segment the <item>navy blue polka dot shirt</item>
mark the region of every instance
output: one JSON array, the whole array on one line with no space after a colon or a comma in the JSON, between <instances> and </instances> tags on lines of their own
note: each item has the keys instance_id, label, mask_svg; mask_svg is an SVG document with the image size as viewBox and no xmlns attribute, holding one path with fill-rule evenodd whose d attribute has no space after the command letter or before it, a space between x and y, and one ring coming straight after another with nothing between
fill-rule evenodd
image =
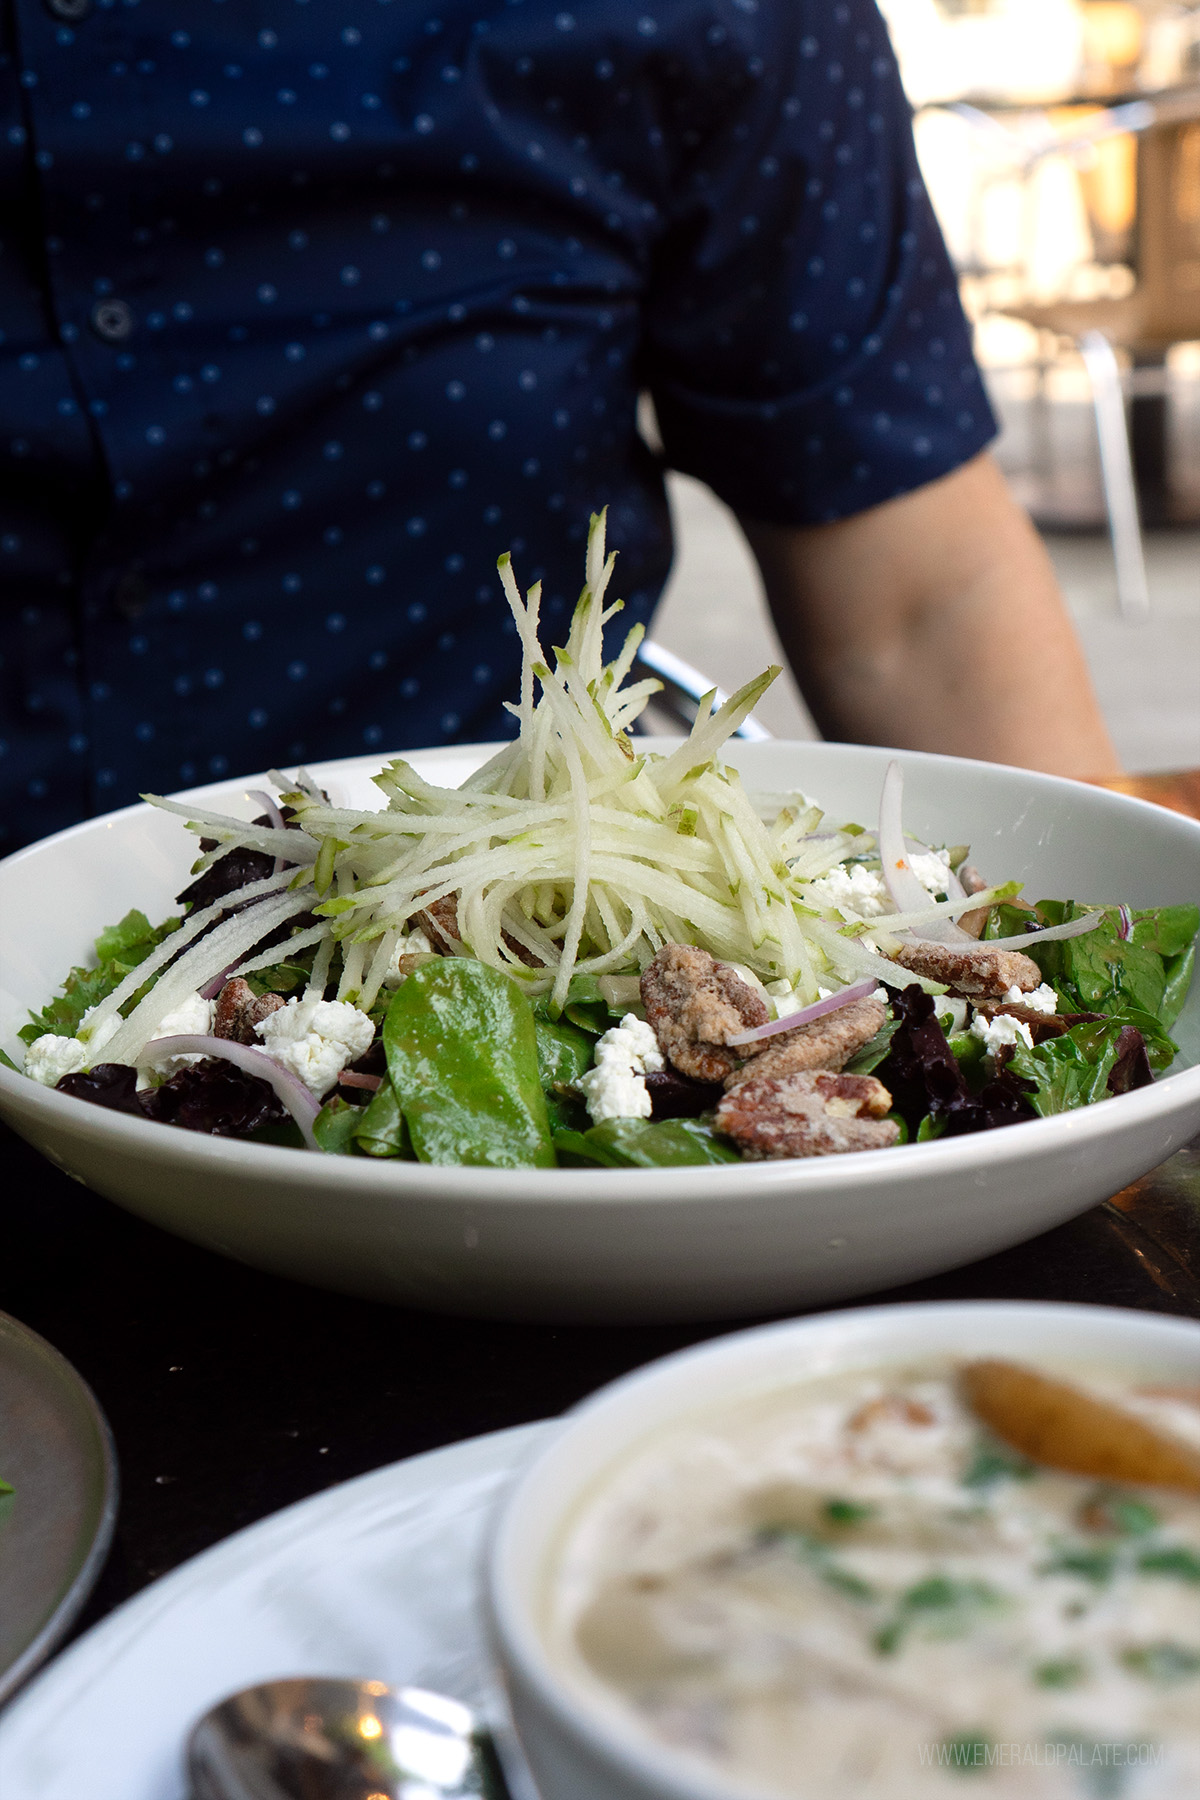
<instances>
[{"instance_id":1,"label":"navy blue polka dot shirt","mask_svg":"<svg viewBox=\"0 0 1200 1800\"><path fill-rule=\"evenodd\" d=\"M0 52L0 729L5 849L136 797L270 764L508 734L520 655L494 571L497 554L511 549L522 584L543 576L549 627L564 619L580 583L588 513L606 504L629 618L648 618L667 574L672 546L659 464L636 433L638 393L653 394L668 463L703 478L740 514L784 524L839 519L930 481L973 456L994 432L943 245L915 164L908 115L886 31L870 0L585 0L385 0L7 0Z\"/></svg>"}]
</instances>

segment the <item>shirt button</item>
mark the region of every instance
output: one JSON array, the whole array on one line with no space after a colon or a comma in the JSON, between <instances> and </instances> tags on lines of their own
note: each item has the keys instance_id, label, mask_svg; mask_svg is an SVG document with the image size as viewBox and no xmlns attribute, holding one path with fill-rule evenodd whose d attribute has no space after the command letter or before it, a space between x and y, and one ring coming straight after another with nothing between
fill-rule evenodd
<instances>
[{"instance_id":1,"label":"shirt button","mask_svg":"<svg viewBox=\"0 0 1200 1800\"><path fill-rule=\"evenodd\" d=\"M44 0L45 9L53 17L61 21L76 22L87 16L92 9L92 0Z\"/></svg>"},{"instance_id":2,"label":"shirt button","mask_svg":"<svg viewBox=\"0 0 1200 1800\"><path fill-rule=\"evenodd\" d=\"M127 303L117 298L108 298L97 302L90 315L92 327L97 336L109 343L119 343L125 341L133 332L135 325L133 311Z\"/></svg>"}]
</instances>

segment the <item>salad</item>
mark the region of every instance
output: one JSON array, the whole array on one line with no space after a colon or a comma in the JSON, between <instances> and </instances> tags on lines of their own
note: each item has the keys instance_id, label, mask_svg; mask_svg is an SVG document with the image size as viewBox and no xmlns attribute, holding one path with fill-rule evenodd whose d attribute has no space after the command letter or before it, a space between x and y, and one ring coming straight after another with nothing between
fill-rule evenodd
<instances>
[{"instance_id":1,"label":"salad","mask_svg":"<svg viewBox=\"0 0 1200 1800\"><path fill-rule=\"evenodd\" d=\"M659 683L629 679L642 628L606 664L601 633L621 604L605 600L613 573L601 516L592 519L584 588L564 646L546 656L539 639L539 585L521 595L506 556L499 571L524 654L516 737L455 790L437 787L400 759L374 777L386 804L376 811L335 806L304 771L251 798L260 809L252 821L149 795L199 837L199 854L175 916L157 925L135 910L97 939L94 967L77 969L23 1031L26 1075L85 1100L192 1130L300 1145L322 1153L504 1167L663 1165L844 1153L1013 1124L1124 1093L1168 1069L1176 1052L1169 1034L1189 989L1200 908L1022 898L1017 882L989 885L970 867L968 846L921 845L903 832L901 768L890 765L874 826L832 822L804 795L760 807L720 752L778 671L770 668L717 709L710 695L686 739L667 754L643 751L629 730Z\"/></svg>"}]
</instances>

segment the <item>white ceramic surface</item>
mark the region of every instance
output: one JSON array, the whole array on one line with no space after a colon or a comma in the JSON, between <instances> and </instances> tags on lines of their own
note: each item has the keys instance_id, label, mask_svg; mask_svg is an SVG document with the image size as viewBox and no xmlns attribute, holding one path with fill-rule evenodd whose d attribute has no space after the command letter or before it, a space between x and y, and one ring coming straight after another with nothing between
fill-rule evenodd
<instances>
[{"instance_id":1,"label":"white ceramic surface","mask_svg":"<svg viewBox=\"0 0 1200 1800\"><path fill-rule=\"evenodd\" d=\"M0 1473L14 1491L0 1500L0 1704L19 1688L69 1630L100 1574L110 1545L117 1513L118 1473L111 1432L93 1393L72 1365L46 1340L15 1319L0 1312Z\"/></svg>"},{"instance_id":2,"label":"white ceramic surface","mask_svg":"<svg viewBox=\"0 0 1200 1800\"><path fill-rule=\"evenodd\" d=\"M661 1360L614 1383L583 1403L543 1445L509 1491L490 1544L486 1595L492 1639L505 1677L519 1738L542 1792L578 1800L751 1800L748 1790L628 1729L623 1715L564 1683L543 1646L540 1621L559 1546L576 1508L631 1454L666 1429L808 1378L941 1356L1008 1355L1046 1367L1119 1369L1128 1376L1194 1387L1200 1380L1200 1322L1100 1307L1019 1303L963 1302L858 1309L736 1333Z\"/></svg>"},{"instance_id":3,"label":"white ceramic surface","mask_svg":"<svg viewBox=\"0 0 1200 1800\"><path fill-rule=\"evenodd\" d=\"M1200 983L1178 1027L1180 1071L1149 1088L1076 1112L978 1136L842 1157L665 1170L494 1171L327 1157L173 1130L76 1101L0 1067L0 1113L66 1172L161 1226L250 1264L338 1290L475 1316L613 1321L735 1317L820 1304L953 1267L1033 1235L1080 1212L1166 1158L1200 1127ZM1030 898L1070 895L1145 905L1200 896L1200 823L1123 796L997 765L904 753L907 829L932 842L971 842L975 862L991 877L1026 879ZM191 861L191 841L173 817L137 806L73 828L0 863L0 905L7 941L0 991L0 1040L11 1055L27 1008L44 1004L72 963L85 959L96 932L134 906L164 917ZM869 747L769 742L728 747L752 791L780 793L800 786L838 819L872 820L889 751ZM334 797L362 805L379 797L368 778L383 760L372 756L315 770ZM456 785L487 751L452 749L415 754L412 760L433 780ZM208 803L241 812L260 776L195 791Z\"/></svg>"},{"instance_id":4,"label":"white ceramic surface","mask_svg":"<svg viewBox=\"0 0 1200 1800\"><path fill-rule=\"evenodd\" d=\"M484 1437L399 1463L333 1488L242 1531L152 1585L72 1645L0 1715L0 1794L7 1800L184 1800L184 1743L191 1726L218 1698L256 1681L300 1673L364 1676L435 1688L487 1709L494 1704L479 1620L479 1548L497 1498L547 1428L536 1424Z\"/></svg>"}]
</instances>

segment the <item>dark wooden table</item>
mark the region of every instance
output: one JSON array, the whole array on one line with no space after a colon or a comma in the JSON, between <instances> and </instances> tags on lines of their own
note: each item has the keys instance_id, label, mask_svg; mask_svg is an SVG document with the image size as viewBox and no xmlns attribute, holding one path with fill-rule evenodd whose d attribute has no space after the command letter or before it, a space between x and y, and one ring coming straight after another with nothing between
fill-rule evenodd
<instances>
[{"instance_id":1,"label":"dark wooden table","mask_svg":"<svg viewBox=\"0 0 1200 1800\"><path fill-rule=\"evenodd\" d=\"M167 1235L78 1186L5 1130L0 1143L7 1178L0 1206L0 1306L54 1342L91 1383L112 1424L121 1466L122 1500L114 1552L83 1621L85 1625L187 1557L281 1506L387 1462L473 1435L558 1413L605 1381L653 1357L741 1324L606 1328L482 1323L439 1317L336 1296L246 1268ZM872 1298L1035 1298L1130 1306L1200 1317L1200 1138L1151 1175L1067 1225L969 1267ZM1199 776L1161 778L1155 797L1200 815Z\"/></svg>"}]
</instances>

